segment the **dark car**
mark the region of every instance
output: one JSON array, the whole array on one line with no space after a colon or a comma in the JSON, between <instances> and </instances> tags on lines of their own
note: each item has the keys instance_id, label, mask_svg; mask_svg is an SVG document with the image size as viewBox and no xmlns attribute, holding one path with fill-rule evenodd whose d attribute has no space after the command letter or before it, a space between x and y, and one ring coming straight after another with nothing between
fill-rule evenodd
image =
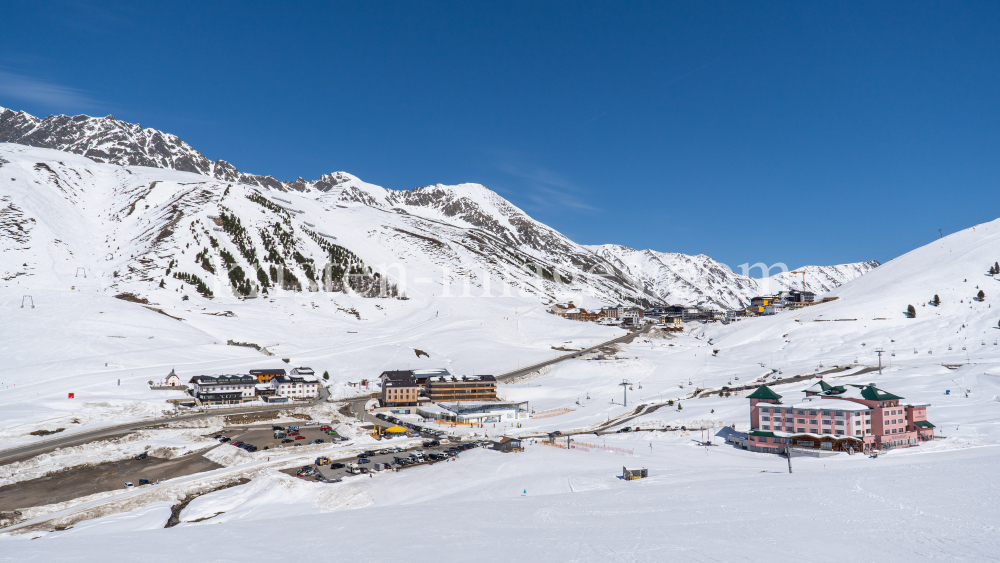
<instances>
[{"instance_id":1,"label":"dark car","mask_svg":"<svg viewBox=\"0 0 1000 563\"><path fill-rule=\"evenodd\" d=\"M371 457L376 455L377 454L373 451L369 451L366 451L358 457Z\"/></svg>"},{"instance_id":2,"label":"dark car","mask_svg":"<svg viewBox=\"0 0 1000 563\"><path fill-rule=\"evenodd\" d=\"M315 443L324 443L325 441L324 439L320 438L319 438L315 440Z\"/></svg>"},{"instance_id":3,"label":"dark car","mask_svg":"<svg viewBox=\"0 0 1000 563\"><path fill-rule=\"evenodd\" d=\"M331 469L340 469L346 467L345 464L337 462L338 463L331 463L330 466Z\"/></svg>"},{"instance_id":4,"label":"dark car","mask_svg":"<svg viewBox=\"0 0 1000 563\"><path fill-rule=\"evenodd\" d=\"M223 443L228 442L232 439L224 436L220 438L219 441Z\"/></svg>"},{"instance_id":5,"label":"dark car","mask_svg":"<svg viewBox=\"0 0 1000 563\"><path fill-rule=\"evenodd\" d=\"M359 464L366 464L370 463L370 460L366 458L362 458L358 459L358 461Z\"/></svg>"},{"instance_id":6,"label":"dark car","mask_svg":"<svg viewBox=\"0 0 1000 563\"><path fill-rule=\"evenodd\" d=\"M232 442L231 446L232 445L238 447L242 446L245 443L241 441L235 441L237 442Z\"/></svg>"},{"instance_id":7,"label":"dark car","mask_svg":"<svg viewBox=\"0 0 1000 563\"><path fill-rule=\"evenodd\" d=\"M139 480L139 486L148 485L152 483L147 479L142 478L140 479Z\"/></svg>"},{"instance_id":8,"label":"dark car","mask_svg":"<svg viewBox=\"0 0 1000 563\"><path fill-rule=\"evenodd\" d=\"M213 437L213 438L217 440L221 439L223 436L220 434L218 434Z\"/></svg>"},{"instance_id":9,"label":"dark car","mask_svg":"<svg viewBox=\"0 0 1000 563\"><path fill-rule=\"evenodd\" d=\"M136 455L133 459L138 460L147 459L148 455L145 451L141 453Z\"/></svg>"},{"instance_id":10,"label":"dark car","mask_svg":"<svg viewBox=\"0 0 1000 563\"><path fill-rule=\"evenodd\" d=\"M285 429L283 426L275 425L271 427L273 431L284 431Z\"/></svg>"},{"instance_id":11,"label":"dark car","mask_svg":"<svg viewBox=\"0 0 1000 563\"><path fill-rule=\"evenodd\" d=\"M290 443L294 441L293 439L286 438L281 440L282 443Z\"/></svg>"}]
</instances>

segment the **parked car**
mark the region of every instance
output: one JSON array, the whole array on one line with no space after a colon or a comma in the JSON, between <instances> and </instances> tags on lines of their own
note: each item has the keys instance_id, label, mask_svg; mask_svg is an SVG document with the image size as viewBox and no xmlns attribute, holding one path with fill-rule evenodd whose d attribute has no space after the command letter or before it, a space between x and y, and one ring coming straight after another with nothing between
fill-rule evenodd
<instances>
[{"instance_id":1,"label":"parked car","mask_svg":"<svg viewBox=\"0 0 1000 563\"><path fill-rule=\"evenodd\" d=\"M346 467L345 464L337 462L338 463L331 463L330 466L331 469L340 469Z\"/></svg>"},{"instance_id":2,"label":"parked car","mask_svg":"<svg viewBox=\"0 0 1000 563\"><path fill-rule=\"evenodd\" d=\"M315 443L324 443L325 441L324 439L320 438L319 438L315 440Z\"/></svg>"},{"instance_id":3,"label":"parked car","mask_svg":"<svg viewBox=\"0 0 1000 563\"><path fill-rule=\"evenodd\" d=\"M327 425L324 425L320 427L320 430L324 432L328 431L332 429L331 426Z\"/></svg>"},{"instance_id":4,"label":"parked car","mask_svg":"<svg viewBox=\"0 0 1000 563\"><path fill-rule=\"evenodd\" d=\"M146 459L148 456L147 452L143 452L134 456L133 459L138 460Z\"/></svg>"},{"instance_id":5,"label":"parked car","mask_svg":"<svg viewBox=\"0 0 1000 563\"><path fill-rule=\"evenodd\" d=\"M304 440L305 438L304 436L298 435L293 439L298 440Z\"/></svg>"},{"instance_id":6,"label":"parked car","mask_svg":"<svg viewBox=\"0 0 1000 563\"><path fill-rule=\"evenodd\" d=\"M223 436L218 440L223 443L231 441L231 438Z\"/></svg>"},{"instance_id":7,"label":"parked car","mask_svg":"<svg viewBox=\"0 0 1000 563\"><path fill-rule=\"evenodd\" d=\"M295 440L288 438L286 438L281 440L282 443L291 443Z\"/></svg>"},{"instance_id":8,"label":"parked car","mask_svg":"<svg viewBox=\"0 0 1000 563\"><path fill-rule=\"evenodd\" d=\"M283 426L275 425L271 427L273 431L282 431L286 429Z\"/></svg>"},{"instance_id":9,"label":"parked car","mask_svg":"<svg viewBox=\"0 0 1000 563\"><path fill-rule=\"evenodd\" d=\"M124 487L127 490L133 489L134 487L133 483L129 482L125 482Z\"/></svg>"},{"instance_id":10,"label":"parked car","mask_svg":"<svg viewBox=\"0 0 1000 563\"><path fill-rule=\"evenodd\" d=\"M147 479L143 478L140 478L139 481L139 486L148 485L152 483Z\"/></svg>"},{"instance_id":11,"label":"parked car","mask_svg":"<svg viewBox=\"0 0 1000 563\"><path fill-rule=\"evenodd\" d=\"M223 437L221 434L218 434L214 436L213 439L219 440L220 439Z\"/></svg>"},{"instance_id":12,"label":"parked car","mask_svg":"<svg viewBox=\"0 0 1000 563\"><path fill-rule=\"evenodd\" d=\"M370 460L366 458L359 458L358 461L359 464L365 464L370 463Z\"/></svg>"}]
</instances>

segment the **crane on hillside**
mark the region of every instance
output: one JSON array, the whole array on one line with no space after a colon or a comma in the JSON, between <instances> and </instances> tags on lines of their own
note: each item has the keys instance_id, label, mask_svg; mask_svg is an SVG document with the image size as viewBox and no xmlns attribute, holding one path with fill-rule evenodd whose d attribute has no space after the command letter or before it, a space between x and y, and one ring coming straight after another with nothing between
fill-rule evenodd
<instances>
[{"instance_id":1,"label":"crane on hillside","mask_svg":"<svg viewBox=\"0 0 1000 563\"><path fill-rule=\"evenodd\" d=\"M805 279L806 271L804 268L799 271L793 271L789 273L796 274L802 274L802 291L805 292L806 290L806 283Z\"/></svg>"}]
</instances>

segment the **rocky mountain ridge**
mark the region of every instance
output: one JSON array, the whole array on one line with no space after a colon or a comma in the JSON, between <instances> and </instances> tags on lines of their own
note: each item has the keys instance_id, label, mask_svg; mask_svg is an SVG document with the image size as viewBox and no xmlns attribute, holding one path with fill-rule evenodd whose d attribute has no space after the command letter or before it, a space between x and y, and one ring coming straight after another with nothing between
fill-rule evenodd
<instances>
[{"instance_id":1,"label":"rocky mountain ridge","mask_svg":"<svg viewBox=\"0 0 1000 563\"><path fill-rule=\"evenodd\" d=\"M786 290L803 290L803 278L800 272L805 271L805 290L820 294L826 293L880 266L877 261L872 261L831 266L807 266L799 268L793 273L788 271L761 278L755 278L737 273L721 263L703 254L695 256L646 250L638 250L619 245L608 244L588 247L595 253L613 264L666 302L694 305L717 309L733 309L745 307L753 296L771 294Z\"/></svg>"},{"instance_id":2,"label":"rocky mountain ridge","mask_svg":"<svg viewBox=\"0 0 1000 563\"><path fill-rule=\"evenodd\" d=\"M39 118L0 107L0 141L79 154L90 161L128 167L159 168L193 173L217 181L208 183L183 212L191 214L219 197L226 185L237 185L249 198L256 189L284 214L294 218L316 202L328 211L359 206L383 212L369 217L386 219L368 235L396 246L397 259L432 263L466 274L478 268L500 277L513 270L537 277L539 294L554 300L567 291L592 291L600 302L624 302L648 305L656 303L686 304L720 308L740 307L766 287L762 281L735 274L709 257L635 250L617 245L584 247L534 219L502 197L480 184L436 185L404 190L392 190L369 184L346 172L329 173L313 181L282 182L272 177L241 172L224 160L212 161L174 135L118 120L111 116L101 118L62 115ZM870 270L872 263L818 268L806 285L819 294ZM135 188L114 205L134 208L138 198L150 196L159 179L148 188ZM793 287L795 279L773 276L767 280L782 288ZM57 156L45 156L55 161L44 165L49 171L61 168ZM59 182L59 173L46 174L45 181ZM175 210L168 214L176 224L181 213Z\"/></svg>"}]
</instances>

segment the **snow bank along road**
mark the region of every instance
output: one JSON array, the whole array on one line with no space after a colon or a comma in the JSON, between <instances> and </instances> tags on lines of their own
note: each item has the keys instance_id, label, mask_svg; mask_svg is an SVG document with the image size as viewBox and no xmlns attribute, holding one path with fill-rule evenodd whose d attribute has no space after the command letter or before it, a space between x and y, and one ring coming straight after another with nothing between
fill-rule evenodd
<instances>
[{"instance_id":1,"label":"snow bank along road","mask_svg":"<svg viewBox=\"0 0 1000 563\"><path fill-rule=\"evenodd\" d=\"M593 351L602 347L622 342L633 338L641 334L648 332L654 325L650 324L643 327L642 329L579 351L575 351L561 356L496 376L498 381L503 381L522 376L540 369Z\"/></svg>"},{"instance_id":2,"label":"snow bank along road","mask_svg":"<svg viewBox=\"0 0 1000 563\"><path fill-rule=\"evenodd\" d=\"M3 465L52 451L58 448L85 443L117 435L124 434L142 429L154 424L161 424L236 414L285 410L291 408L312 406L327 400L329 393L327 389L321 386L319 398L312 402L299 405L291 405L285 404L280 406L258 407L247 409L231 409L211 411L153 420L142 420L124 424L99 428L50 439L31 444L0 450L0 465Z\"/></svg>"}]
</instances>

